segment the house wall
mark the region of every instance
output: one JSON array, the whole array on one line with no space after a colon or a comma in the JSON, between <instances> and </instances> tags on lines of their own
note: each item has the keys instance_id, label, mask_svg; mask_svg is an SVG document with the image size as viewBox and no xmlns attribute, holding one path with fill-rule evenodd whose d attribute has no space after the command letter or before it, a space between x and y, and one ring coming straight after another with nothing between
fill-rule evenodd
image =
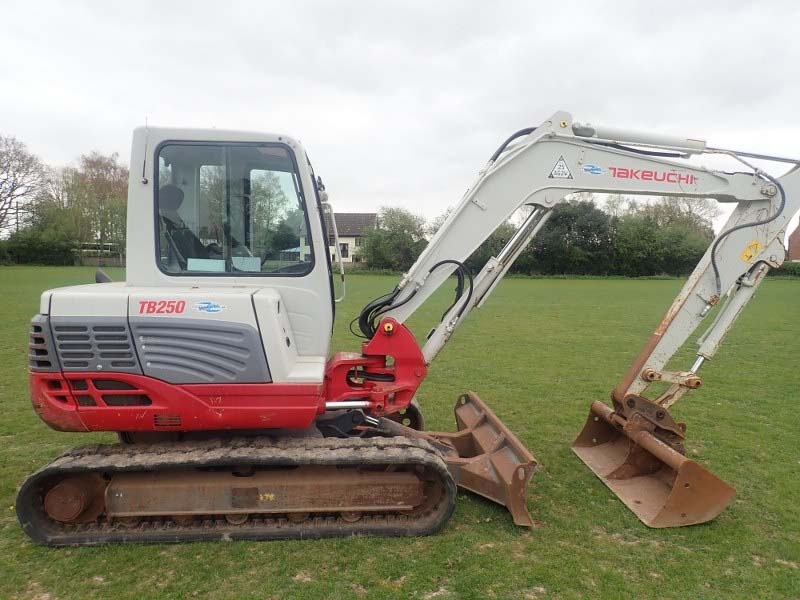
<instances>
[{"instance_id":1,"label":"house wall","mask_svg":"<svg viewBox=\"0 0 800 600\"><path fill-rule=\"evenodd\" d=\"M339 241L341 245L347 245L347 255L342 258L344 263L360 262L358 255L360 254L361 248L358 244L363 238L340 236ZM336 249L334 245L330 245L329 250L332 261L335 262L339 259L336 254Z\"/></svg>"},{"instance_id":2,"label":"house wall","mask_svg":"<svg viewBox=\"0 0 800 600\"><path fill-rule=\"evenodd\" d=\"M789 236L788 243L788 253L787 260L795 262L800 262L800 226Z\"/></svg>"}]
</instances>

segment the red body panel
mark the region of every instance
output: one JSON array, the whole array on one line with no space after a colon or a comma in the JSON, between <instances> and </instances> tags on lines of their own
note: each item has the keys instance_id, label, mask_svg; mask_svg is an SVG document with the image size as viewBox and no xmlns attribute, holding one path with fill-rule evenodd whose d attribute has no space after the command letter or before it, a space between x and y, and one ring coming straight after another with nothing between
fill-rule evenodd
<instances>
[{"instance_id":1,"label":"red body panel","mask_svg":"<svg viewBox=\"0 0 800 600\"><path fill-rule=\"evenodd\" d=\"M372 404L371 412L378 414L395 412L407 406L427 373L426 365L420 348L410 330L392 318L382 320L374 337L362 345L362 354L342 352L335 354L327 365L325 379L326 389L325 394L328 401L367 400ZM391 377L391 381L377 381L368 379L369 375ZM361 370L364 377L357 377Z\"/></svg>"},{"instance_id":2,"label":"red body panel","mask_svg":"<svg viewBox=\"0 0 800 600\"><path fill-rule=\"evenodd\" d=\"M316 415L324 412L326 403L358 399L370 401L370 412L377 414L397 411L408 405L427 372L420 348L409 330L392 319L384 319L373 339L363 344L362 353L338 353L328 362L323 383L203 384L171 384L148 376L113 372L30 373L31 398L37 414L51 427L60 431L180 431L269 429L280 428L305 429L311 425Z\"/></svg>"},{"instance_id":3,"label":"red body panel","mask_svg":"<svg viewBox=\"0 0 800 600\"><path fill-rule=\"evenodd\" d=\"M58 373L30 372L29 377L29 382L32 404L39 417L52 428L58 431L89 431L83 424L77 412L77 405L62 374Z\"/></svg>"},{"instance_id":4,"label":"red body panel","mask_svg":"<svg viewBox=\"0 0 800 600\"><path fill-rule=\"evenodd\" d=\"M40 417L54 429L65 431L180 431L285 428L301 429L309 427L322 405L322 384L210 384L174 385L146 376L123 373L31 373L31 392L34 406ZM126 389L97 389L109 386L108 382L125 385ZM120 402L139 402L137 405L115 406L115 398ZM52 389L59 384L61 389Z\"/></svg>"}]
</instances>

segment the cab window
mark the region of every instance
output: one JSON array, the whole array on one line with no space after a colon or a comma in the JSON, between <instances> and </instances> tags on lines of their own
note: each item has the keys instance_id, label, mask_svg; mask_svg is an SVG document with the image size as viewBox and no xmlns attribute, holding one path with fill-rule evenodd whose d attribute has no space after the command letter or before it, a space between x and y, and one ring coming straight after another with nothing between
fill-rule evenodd
<instances>
[{"instance_id":1,"label":"cab window","mask_svg":"<svg viewBox=\"0 0 800 600\"><path fill-rule=\"evenodd\" d=\"M272 144L190 144L168 143L158 149L159 184L156 194L158 238L158 260L163 271L169 274L195 273L248 275L257 274L303 275L311 270L314 258L308 232L307 215L293 156L285 146Z\"/></svg>"}]
</instances>

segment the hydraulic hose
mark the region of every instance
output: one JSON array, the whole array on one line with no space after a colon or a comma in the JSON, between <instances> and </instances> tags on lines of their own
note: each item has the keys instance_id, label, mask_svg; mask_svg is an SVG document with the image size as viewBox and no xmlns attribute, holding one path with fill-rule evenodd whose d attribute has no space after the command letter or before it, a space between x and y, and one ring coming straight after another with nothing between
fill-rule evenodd
<instances>
[{"instance_id":1,"label":"hydraulic hose","mask_svg":"<svg viewBox=\"0 0 800 600\"><path fill-rule=\"evenodd\" d=\"M713 244L711 250L711 263L715 279L716 296L721 296L722 292L721 279L717 262L716 255L718 247L722 240L734 232L747 228L767 224L776 220L782 213L786 204L785 190L778 179L764 172L758 174L776 186L781 199L780 205L775 214L763 220L746 223L735 226L719 235Z\"/></svg>"},{"instance_id":2,"label":"hydraulic hose","mask_svg":"<svg viewBox=\"0 0 800 600\"><path fill-rule=\"evenodd\" d=\"M506 139L490 158L489 161L493 163L498 158L511 142L518 138L529 134L536 130L536 127L529 127L520 130L512 134L510 137Z\"/></svg>"},{"instance_id":3,"label":"hydraulic hose","mask_svg":"<svg viewBox=\"0 0 800 600\"><path fill-rule=\"evenodd\" d=\"M370 302L362 309L359 315L350 322L350 330L354 335L367 339L372 339L376 332L380 316L409 302L416 294L418 290L414 290L398 303L393 303L400 293L401 289L396 287L393 291ZM464 294L464 282L468 281L467 297L466 301L459 310L457 316L461 317L473 294L473 278L467 267L459 261L451 259L446 259L435 264L429 269L428 274L445 264L455 264L458 279L455 296L452 303L443 314L442 319L452 309ZM353 325L358 322L360 334L353 331Z\"/></svg>"}]
</instances>

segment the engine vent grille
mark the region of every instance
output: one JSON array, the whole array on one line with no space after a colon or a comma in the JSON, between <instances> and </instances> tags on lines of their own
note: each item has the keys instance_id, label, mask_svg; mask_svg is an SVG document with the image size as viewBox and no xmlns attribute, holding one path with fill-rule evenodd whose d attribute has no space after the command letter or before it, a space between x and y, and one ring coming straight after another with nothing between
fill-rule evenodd
<instances>
[{"instance_id":1,"label":"engine vent grille","mask_svg":"<svg viewBox=\"0 0 800 600\"><path fill-rule=\"evenodd\" d=\"M52 317L51 322L52 332L59 360L64 371L123 372L141 373L125 317L68 318L64 317Z\"/></svg>"},{"instance_id":2,"label":"engine vent grille","mask_svg":"<svg viewBox=\"0 0 800 600\"><path fill-rule=\"evenodd\" d=\"M179 415L169 414L154 414L154 425L157 427L181 427L181 418Z\"/></svg>"},{"instance_id":3,"label":"engine vent grille","mask_svg":"<svg viewBox=\"0 0 800 600\"><path fill-rule=\"evenodd\" d=\"M29 366L32 370L37 371L54 372L59 370L56 358L52 352L53 345L48 322L48 317L45 315L37 315L31 320L30 329L30 335L28 349L28 358Z\"/></svg>"},{"instance_id":4,"label":"engine vent grille","mask_svg":"<svg viewBox=\"0 0 800 600\"><path fill-rule=\"evenodd\" d=\"M225 383L270 382L270 377L258 331L249 325L239 323L190 319L131 317L130 322L138 352L141 359L144 374L172 383Z\"/></svg>"},{"instance_id":5,"label":"engine vent grille","mask_svg":"<svg viewBox=\"0 0 800 600\"><path fill-rule=\"evenodd\" d=\"M103 400L108 406L149 406L153 403L148 396L144 394L105 394L101 396Z\"/></svg>"}]
</instances>

